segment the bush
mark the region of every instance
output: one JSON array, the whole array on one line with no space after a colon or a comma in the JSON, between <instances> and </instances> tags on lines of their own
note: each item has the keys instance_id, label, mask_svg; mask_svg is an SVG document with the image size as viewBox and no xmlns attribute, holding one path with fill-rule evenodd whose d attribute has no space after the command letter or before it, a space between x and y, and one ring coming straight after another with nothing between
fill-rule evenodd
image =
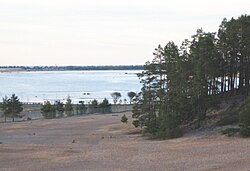
<instances>
[{"instance_id":1,"label":"bush","mask_svg":"<svg viewBox=\"0 0 250 171\"><path fill-rule=\"evenodd\" d=\"M250 135L250 96L249 96L246 101L245 105L242 112L240 112L239 118L240 130L240 134L244 137L249 137Z\"/></svg>"},{"instance_id":2,"label":"bush","mask_svg":"<svg viewBox=\"0 0 250 171\"><path fill-rule=\"evenodd\" d=\"M222 133L222 134L230 137L233 136L239 132L241 130L238 128L228 128L220 132Z\"/></svg>"},{"instance_id":3,"label":"bush","mask_svg":"<svg viewBox=\"0 0 250 171\"><path fill-rule=\"evenodd\" d=\"M234 110L232 111L228 111L224 112L220 115L220 119L216 124L219 126L229 125L237 123L239 123L239 111Z\"/></svg>"},{"instance_id":4,"label":"bush","mask_svg":"<svg viewBox=\"0 0 250 171\"><path fill-rule=\"evenodd\" d=\"M160 138L167 139L173 138L177 138L182 136L182 131L179 126L180 124L180 120L178 115L174 113L167 113L162 116L158 118L158 121L159 127L155 135Z\"/></svg>"},{"instance_id":5,"label":"bush","mask_svg":"<svg viewBox=\"0 0 250 171\"><path fill-rule=\"evenodd\" d=\"M121 122L126 123L127 123L128 119L126 115L124 114L121 118Z\"/></svg>"},{"instance_id":6,"label":"bush","mask_svg":"<svg viewBox=\"0 0 250 171\"><path fill-rule=\"evenodd\" d=\"M240 135L243 137L250 137L250 128L248 127L241 127L240 130Z\"/></svg>"},{"instance_id":7,"label":"bush","mask_svg":"<svg viewBox=\"0 0 250 171\"><path fill-rule=\"evenodd\" d=\"M136 128L140 126L138 125L140 125L139 120L134 120L132 123Z\"/></svg>"}]
</instances>

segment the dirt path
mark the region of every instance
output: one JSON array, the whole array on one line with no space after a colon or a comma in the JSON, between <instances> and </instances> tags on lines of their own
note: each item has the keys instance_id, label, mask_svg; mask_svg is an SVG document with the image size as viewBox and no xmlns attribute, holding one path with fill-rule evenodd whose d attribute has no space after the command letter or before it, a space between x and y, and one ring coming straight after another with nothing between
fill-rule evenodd
<instances>
[{"instance_id":1,"label":"dirt path","mask_svg":"<svg viewBox=\"0 0 250 171\"><path fill-rule=\"evenodd\" d=\"M233 138L229 138L222 136L205 136L187 135L181 138L163 141L147 140L138 134L132 134L135 130L131 123L125 124L120 123L120 119L123 114L115 115L93 115L60 119L48 120L40 120L15 123L0 123L0 153L0 171L41 170L84 171L136 171L141 170L145 171L186 170L250 170L250 139Z\"/></svg>"}]
</instances>

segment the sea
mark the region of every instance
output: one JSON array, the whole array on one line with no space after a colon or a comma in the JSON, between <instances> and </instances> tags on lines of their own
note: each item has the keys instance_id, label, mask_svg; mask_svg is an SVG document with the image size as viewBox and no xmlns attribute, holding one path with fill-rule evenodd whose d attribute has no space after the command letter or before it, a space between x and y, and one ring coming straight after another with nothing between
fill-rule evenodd
<instances>
[{"instance_id":1,"label":"sea","mask_svg":"<svg viewBox=\"0 0 250 171\"><path fill-rule=\"evenodd\" d=\"M84 101L85 103L89 103L94 99L101 101L105 98L109 100L111 104L113 100L110 93L118 92L122 95L118 103L128 103L129 99L127 93L131 91L138 93L142 86L137 75L137 74L141 72L140 70L111 70L99 71L89 70L87 71L40 71L18 72L4 72L0 73L0 102L5 96L9 97L13 94L17 95L22 103L42 103L48 100L52 102L59 100L63 102L68 98L70 98L74 104L79 103L79 101Z\"/></svg>"}]
</instances>

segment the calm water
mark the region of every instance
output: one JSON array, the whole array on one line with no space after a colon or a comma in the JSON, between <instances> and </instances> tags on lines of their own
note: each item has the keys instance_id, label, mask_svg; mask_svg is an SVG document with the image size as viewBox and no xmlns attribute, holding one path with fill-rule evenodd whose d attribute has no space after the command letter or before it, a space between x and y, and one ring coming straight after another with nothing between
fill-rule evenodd
<instances>
[{"instance_id":1,"label":"calm water","mask_svg":"<svg viewBox=\"0 0 250 171\"><path fill-rule=\"evenodd\" d=\"M9 96L14 93L19 97L22 102L43 102L44 99L65 99L69 96L75 103L81 100L87 101L94 99L101 100L107 98L112 101L112 97L109 95L113 92L120 92L122 95L122 100L127 99L128 101L127 92L132 91L136 92L140 91L141 85L136 74L141 71L44 71L42 72L22 72L0 73L0 94L1 100L5 95Z\"/></svg>"}]
</instances>

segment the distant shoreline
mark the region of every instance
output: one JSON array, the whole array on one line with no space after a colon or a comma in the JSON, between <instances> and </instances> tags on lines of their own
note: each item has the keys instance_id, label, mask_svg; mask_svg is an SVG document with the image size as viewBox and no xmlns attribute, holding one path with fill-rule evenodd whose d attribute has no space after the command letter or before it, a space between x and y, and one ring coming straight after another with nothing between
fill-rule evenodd
<instances>
[{"instance_id":1,"label":"distant shoreline","mask_svg":"<svg viewBox=\"0 0 250 171\"><path fill-rule=\"evenodd\" d=\"M141 65L120 65L118 66L0 66L0 72L13 72L38 71L81 71L94 70L98 70L102 71L107 70L143 70L145 66Z\"/></svg>"},{"instance_id":2,"label":"distant shoreline","mask_svg":"<svg viewBox=\"0 0 250 171\"><path fill-rule=\"evenodd\" d=\"M27 71L20 68L0 68L0 73L7 72L18 72Z\"/></svg>"}]
</instances>

